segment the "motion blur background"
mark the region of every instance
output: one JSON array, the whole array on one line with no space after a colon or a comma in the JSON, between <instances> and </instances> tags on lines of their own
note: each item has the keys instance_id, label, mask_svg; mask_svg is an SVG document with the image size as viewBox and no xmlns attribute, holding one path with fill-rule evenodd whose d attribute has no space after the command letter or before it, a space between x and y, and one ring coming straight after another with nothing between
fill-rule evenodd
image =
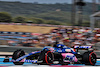
<instances>
[{"instance_id":1,"label":"motion blur background","mask_svg":"<svg viewBox=\"0 0 100 67\"><path fill-rule=\"evenodd\" d=\"M61 0L22 0L0 0L0 44L2 48L2 46L11 47L32 47L36 48L36 47L40 48L46 46L53 46L56 41L59 41L60 44L63 44L67 46L72 47L76 45L89 45L94 46L94 49L98 51L100 46L100 24L100 19L99 15L100 7L100 0Z\"/></svg>"}]
</instances>

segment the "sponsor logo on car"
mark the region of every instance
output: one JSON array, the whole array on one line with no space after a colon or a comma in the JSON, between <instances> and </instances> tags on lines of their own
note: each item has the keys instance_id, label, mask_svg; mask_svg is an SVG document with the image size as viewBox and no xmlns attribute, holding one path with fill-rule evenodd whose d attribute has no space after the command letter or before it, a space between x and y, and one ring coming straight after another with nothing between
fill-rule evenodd
<instances>
[{"instance_id":1,"label":"sponsor logo on car","mask_svg":"<svg viewBox=\"0 0 100 67\"><path fill-rule=\"evenodd\" d=\"M37 60L25 60L25 62L33 63L37 63Z\"/></svg>"}]
</instances>

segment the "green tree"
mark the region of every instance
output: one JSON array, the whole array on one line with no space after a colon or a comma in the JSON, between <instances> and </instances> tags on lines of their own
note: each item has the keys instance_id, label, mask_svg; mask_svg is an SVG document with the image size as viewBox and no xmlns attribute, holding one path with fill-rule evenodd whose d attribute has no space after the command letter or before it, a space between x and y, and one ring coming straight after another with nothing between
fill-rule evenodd
<instances>
[{"instance_id":1,"label":"green tree","mask_svg":"<svg viewBox=\"0 0 100 67\"><path fill-rule=\"evenodd\" d=\"M35 18L33 19L33 23L39 24L43 24L45 21L43 19Z\"/></svg>"},{"instance_id":2,"label":"green tree","mask_svg":"<svg viewBox=\"0 0 100 67\"><path fill-rule=\"evenodd\" d=\"M11 22L12 21L12 17L9 13L5 12L0 12L0 22Z\"/></svg>"},{"instance_id":3,"label":"green tree","mask_svg":"<svg viewBox=\"0 0 100 67\"><path fill-rule=\"evenodd\" d=\"M25 22L25 17L17 16L19 17L14 18L14 22L25 23L26 21Z\"/></svg>"},{"instance_id":4,"label":"green tree","mask_svg":"<svg viewBox=\"0 0 100 67\"><path fill-rule=\"evenodd\" d=\"M63 25L61 23L53 20L49 20L47 23L47 24L58 25Z\"/></svg>"}]
</instances>

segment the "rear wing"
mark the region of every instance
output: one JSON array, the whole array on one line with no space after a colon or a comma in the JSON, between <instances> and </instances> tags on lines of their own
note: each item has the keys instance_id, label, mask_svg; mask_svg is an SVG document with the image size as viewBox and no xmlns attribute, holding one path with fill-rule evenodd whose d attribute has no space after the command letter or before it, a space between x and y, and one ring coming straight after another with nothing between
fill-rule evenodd
<instances>
[{"instance_id":1,"label":"rear wing","mask_svg":"<svg viewBox=\"0 0 100 67\"><path fill-rule=\"evenodd\" d=\"M77 49L77 51L80 50L84 50L93 51L93 47L91 46L74 46L74 49Z\"/></svg>"},{"instance_id":2,"label":"rear wing","mask_svg":"<svg viewBox=\"0 0 100 67\"><path fill-rule=\"evenodd\" d=\"M74 46L74 50L75 48L76 52L79 52L79 50L84 50L93 51L93 50L92 46Z\"/></svg>"},{"instance_id":3,"label":"rear wing","mask_svg":"<svg viewBox=\"0 0 100 67\"><path fill-rule=\"evenodd\" d=\"M87 49L92 48L92 46L74 46L74 49Z\"/></svg>"}]
</instances>

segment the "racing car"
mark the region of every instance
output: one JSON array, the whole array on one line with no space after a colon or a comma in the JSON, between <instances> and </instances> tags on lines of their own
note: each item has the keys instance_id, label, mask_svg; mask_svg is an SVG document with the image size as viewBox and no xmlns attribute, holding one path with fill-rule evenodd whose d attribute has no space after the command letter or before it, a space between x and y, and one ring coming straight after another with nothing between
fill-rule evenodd
<instances>
[{"instance_id":1,"label":"racing car","mask_svg":"<svg viewBox=\"0 0 100 67\"><path fill-rule=\"evenodd\" d=\"M95 52L93 52L92 46L75 46L72 48L70 48L62 44L57 44L52 47L48 46L44 47L41 51L35 51L27 54L26 55L24 51L20 49L15 51L14 52L12 56L12 62L16 65L23 65L25 61L26 62L29 62L35 64L49 64L47 65L56 64L66 65L71 64L82 64L91 65L95 65L96 61L97 61L97 57ZM85 49L87 50L83 53L80 53L79 50L81 49Z\"/></svg>"}]
</instances>

